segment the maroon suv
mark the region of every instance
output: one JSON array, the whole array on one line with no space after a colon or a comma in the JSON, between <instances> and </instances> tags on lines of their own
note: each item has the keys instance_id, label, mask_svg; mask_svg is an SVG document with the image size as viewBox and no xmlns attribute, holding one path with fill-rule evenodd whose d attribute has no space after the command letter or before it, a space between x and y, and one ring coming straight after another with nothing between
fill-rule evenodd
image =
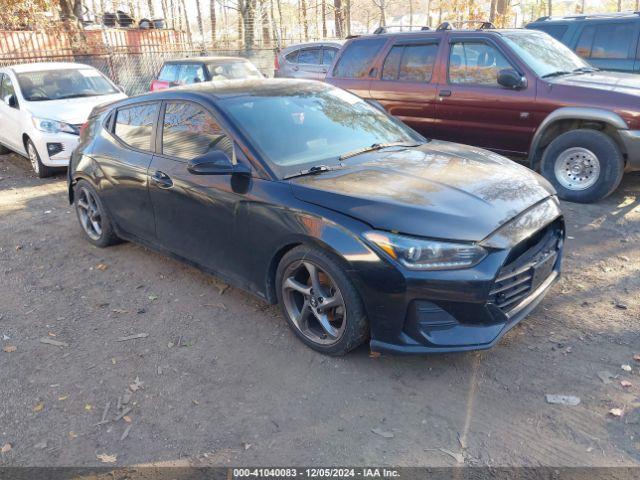
<instances>
[{"instance_id":1,"label":"maroon suv","mask_svg":"<svg viewBox=\"0 0 640 480\"><path fill-rule=\"evenodd\" d=\"M527 30L453 30L443 26L439 30L363 36L351 39L342 49L327 77L327 81L383 105L387 110L425 136L483 147L509 156L527 156L533 169L540 171L556 188L561 198L578 202L592 202L604 198L617 188L625 170L640 170L640 76L630 74L598 71L559 42L542 32Z\"/></svg>"}]
</instances>

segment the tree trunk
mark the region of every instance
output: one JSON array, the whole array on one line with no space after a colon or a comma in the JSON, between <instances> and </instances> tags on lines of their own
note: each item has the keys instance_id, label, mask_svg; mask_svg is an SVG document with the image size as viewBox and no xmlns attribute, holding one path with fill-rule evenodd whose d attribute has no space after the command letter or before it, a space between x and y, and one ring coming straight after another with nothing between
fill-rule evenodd
<instances>
[{"instance_id":1,"label":"tree trunk","mask_svg":"<svg viewBox=\"0 0 640 480\"><path fill-rule=\"evenodd\" d=\"M269 12L266 4L267 0L260 0L261 27L262 35L262 43L265 47L271 43L271 38L269 22Z\"/></svg>"},{"instance_id":2,"label":"tree trunk","mask_svg":"<svg viewBox=\"0 0 640 480\"><path fill-rule=\"evenodd\" d=\"M196 5L197 23L198 29L200 36L201 44L203 49L205 48L204 31L202 14L201 5L201 1L199 0L195 0Z\"/></svg>"},{"instance_id":3,"label":"tree trunk","mask_svg":"<svg viewBox=\"0 0 640 480\"><path fill-rule=\"evenodd\" d=\"M334 0L334 15L335 33L336 37L341 38L343 37L343 30L342 7L342 0Z\"/></svg>"},{"instance_id":4,"label":"tree trunk","mask_svg":"<svg viewBox=\"0 0 640 480\"><path fill-rule=\"evenodd\" d=\"M548 0L548 16L550 17L552 16L553 6L552 0Z\"/></svg>"},{"instance_id":5,"label":"tree trunk","mask_svg":"<svg viewBox=\"0 0 640 480\"><path fill-rule=\"evenodd\" d=\"M326 10L326 0L321 0L321 11L322 33L322 38L326 38L327 36L327 31Z\"/></svg>"},{"instance_id":6,"label":"tree trunk","mask_svg":"<svg viewBox=\"0 0 640 480\"><path fill-rule=\"evenodd\" d=\"M210 0L210 17L211 33L211 37L212 47L215 48L216 38L217 22L216 9L216 0Z\"/></svg>"},{"instance_id":7,"label":"tree trunk","mask_svg":"<svg viewBox=\"0 0 640 480\"><path fill-rule=\"evenodd\" d=\"M154 1L152 0L147 0L148 8L149 10L150 20L152 20L155 18L155 14Z\"/></svg>"},{"instance_id":8,"label":"tree trunk","mask_svg":"<svg viewBox=\"0 0 640 480\"><path fill-rule=\"evenodd\" d=\"M351 0L345 0L344 8L345 16L344 20L345 24L345 33L347 37L351 35Z\"/></svg>"},{"instance_id":9,"label":"tree trunk","mask_svg":"<svg viewBox=\"0 0 640 480\"><path fill-rule=\"evenodd\" d=\"M496 14L497 0L491 0L490 9L489 22L494 23L495 21Z\"/></svg>"},{"instance_id":10,"label":"tree trunk","mask_svg":"<svg viewBox=\"0 0 640 480\"><path fill-rule=\"evenodd\" d=\"M279 22L278 23L280 30L280 42L282 42L283 34L283 17L282 13L281 0L277 0L277 6Z\"/></svg>"},{"instance_id":11,"label":"tree trunk","mask_svg":"<svg viewBox=\"0 0 640 480\"><path fill-rule=\"evenodd\" d=\"M184 20L185 25L186 23L186 28L188 40L190 47L193 48L193 43L191 27L188 16L185 0L181 0L181 6L182 14L181 16Z\"/></svg>"},{"instance_id":12,"label":"tree trunk","mask_svg":"<svg viewBox=\"0 0 640 480\"><path fill-rule=\"evenodd\" d=\"M426 6L426 10L427 20L426 26L430 27L431 25L431 16L430 18L431 10L431 0L427 0Z\"/></svg>"},{"instance_id":13,"label":"tree trunk","mask_svg":"<svg viewBox=\"0 0 640 480\"><path fill-rule=\"evenodd\" d=\"M309 33L307 5L306 0L300 0L300 8L302 19L304 35L305 42L309 40Z\"/></svg>"},{"instance_id":14,"label":"tree trunk","mask_svg":"<svg viewBox=\"0 0 640 480\"><path fill-rule=\"evenodd\" d=\"M380 13L380 26L385 26L386 24L386 0L379 0L379 4L376 5L378 6Z\"/></svg>"},{"instance_id":15,"label":"tree trunk","mask_svg":"<svg viewBox=\"0 0 640 480\"><path fill-rule=\"evenodd\" d=\"M246 49L252 49L255 43L254 27L255 9L256 0L239 0L238 4L242 18L242 24L244 36L244 45Z\"/></svg>"}]
</instances>

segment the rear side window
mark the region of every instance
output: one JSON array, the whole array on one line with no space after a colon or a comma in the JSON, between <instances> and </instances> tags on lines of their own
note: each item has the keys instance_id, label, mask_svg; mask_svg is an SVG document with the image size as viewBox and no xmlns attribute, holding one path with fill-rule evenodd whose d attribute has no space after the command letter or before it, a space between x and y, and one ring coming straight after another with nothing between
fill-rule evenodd
<instances>
[{"instance_id":1,"label":"rear side window","mask_svg":"<svg viewBox=\"0 0 640 480\"><path fill-rule=\"evenodd\" d=\"M438 44L426 44L424 45L401 45L393 47L385 60L383 68L383 80L394 80L412 82L429 82L431 79L438 49Z\"/></svg>"},{"instance_id":2,"label":"rear side window","mask_svg":"<svg viewBox=\"0 0 640 480\"><path fill-rule=\"evenodd\" d=\"M634 42L635 27L634 23L628 22L626 23L606 24L586 26L583 30L578 41L576 48L576 53L584 58L603 59L626 59L631 57L631 48Z\"/></svg>"},{"instance_id":3,"label":"rear side window","mask_svg":"<svg viewBox=\"0 0 640 480\"><path fill-rule=\"evenodd\" d=\"M114 133L120 140L129 146L139 150L152 151L151 142L153 130L157 115L159 105L156 103L148 103L119 109L116 114Z\"/></svg>"},{"instance_id":4,"label":"rear side window","mask_svg":"<svg viewBox=\"0 0 640 480\"><path fill-rule=\"evenodd\" d=\"M233 156L233 141L225 134L211 114L202 107L194 103L182 102L171 102L166 105L163 125L162 146L162 154L185 160L190 160L204 154L213 149L219 149L224 151L231 160Z\"/></svg>"},{"instance_id":5,"label":"rear side window","mask_svg":"<svg viewBox=\"0 0 640 480\"><path fill-rule=\"evenodd\" d=\"M166 64L162 68L158 77L158 80L162 81L171 82L176 82L178 77L179 71L181 66L178 64Z\"/></svg>"},{"instance_id":6,"label":"rear side window","mask_svg":"<svg viewBox=\"0 0 640 480\"><path fill-rule=\"evenodd\" d=\"M317 65L321 63L320 57L321 53L321 48L312 48L310 49L306 49L300 50L298 56L297 63L302 64L308 64Z\"/></svg>"},{"instance_id":7,"label":"rear side window","mask_svg":"<svg viewBox=\"0 0 640 480\"><path fill-rule=\"evenodd\" d=\"M331 65L333 62L335 58L338 49L325 47L323 50L323 59L322 64L327 65Z\"/></svg>"},{"instance_id":8,"label":"rear side window","mask_svg":"<svg viewBox=\"0 0 640 480\"><path fill-rule=\"evenodd\" d=\"M298 63L298 56L299 50L296 50L290 53L285 56L286 60L291 63Z\"/></svg>"},{"instance_id":9,"label":"rear side window","mask_svg":"<svg viewBox=\"0 0 640 480\"><path fill-rule=\"evenodd\" d=\"M527 28L529 28L545 32L546 33L551 36L557 40L561 40L568 28L567 25L536 25L532 26Z\"/></svg>"},{"instance_id":10,"label":"rear side window","mask_svg":"<svg viewBox=\"0 0 640 480\"><path fill-rule=\"evenodd\" d=\"M371 64L387 40L383 38L378 39L368 39L356 41L347 46L340 58L333 72L334 77L343 78L363 78L368 76Z\"/></svg>"},{"instance_id":11,"label":"rear side window","mask_svg":"<svg viewBox=\"0 0 640 480\"><path fill-rule=\"evenodd\" d=\"M451 45L449 65L449 82L452 84L465 84L489 86L499 86L497 82L498 73L500 70L512 67L508 61L494 46L481 42L458 42Z\"/></svg>"}]
</instances>

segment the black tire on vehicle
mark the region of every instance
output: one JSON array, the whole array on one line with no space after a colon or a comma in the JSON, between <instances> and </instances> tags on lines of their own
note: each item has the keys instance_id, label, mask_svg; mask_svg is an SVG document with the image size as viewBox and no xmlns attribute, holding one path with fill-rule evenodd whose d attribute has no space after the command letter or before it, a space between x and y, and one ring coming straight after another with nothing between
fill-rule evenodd
<instances>
[{"instance_id":1,"label":"black tire on vehicle","mask_svg":"<svg viewBox=\"0 0 640 480\"><path fill-rule=\"evenodd\" d=\"M11 153L11 150L4 146L5 145L0 144L0 155L8 154Z\"/></svg>"},{"instance_id":2,"label":"black tire on vehicle","mask_svg":"<svg viewBox=\"0 0 640 480\"><path fill-rule=\"evenodd\" d=\"M580 203L590 203L598 201L613 193L619 185L622 179L624 171L624 160L617 143L608 135L600 131L585 129L579 129L564 133L556 138L548 145L543 154L541 164L541 172L544 177L551 182L556 189L560 198L568 201Z\"/></svg>"},{"instance_id":3,"label":"black tire on vehicle","mask_svg":"<svg viewBox=\"0 0 640 480\"><path fill-rule=\"evenodd\" d=\"M276 285L278 300L287 321L294 332L306 345L324 354L336 356L343 355L362 344L369 336L368 322L361 297L339 261L334 255L314 246L301 245L286 253L280 261L276 274Z\"/></svg>"},{"instance_id":4,"label":"black tire on vehicle","mask_svg":"<svg viewBox=\"0 0 640 480\"><path fill-rule=\"evenodd\" d=\"M43 164L41 160L40 156L34 144L31 139L27 139L25 147L26 145L27 154L34 172L39 178L45 178L49 177L54 174L54 169Z\"/></svg>"},{"instance_id":5,"label":"black tire on vehicle","mask_svg":"<svg viewBox=\"0 0 640 480\"><path fill-rule=\"evenodd\" d=\"M105 208L95 188L88 182L84 180L79 180L74 188L74 205L79 223L88 240L93 244L102 248L118 243L119 239L115 233L113 225Z\"/></svg>"}]
</instances>

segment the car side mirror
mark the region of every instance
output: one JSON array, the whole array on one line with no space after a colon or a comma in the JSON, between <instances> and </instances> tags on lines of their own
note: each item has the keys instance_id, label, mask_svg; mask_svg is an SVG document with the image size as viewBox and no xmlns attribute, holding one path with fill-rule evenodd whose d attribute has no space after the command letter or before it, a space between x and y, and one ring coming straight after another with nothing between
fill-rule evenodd
<instances>
[{"instance_id":1,"label":"car side mirror","mask_svg":"<svg viewBox=\"0 0 640 480\"><path fill-rule=\"evenodd\" d=\"M498 84L504 87L509 89L518 90L526 88L527 84L526 78L514 70L512 69L504 69L499 71L497 80Z\"/></svg>"},{"instance_id":2,"label":"car side mirror","mask_svg":"<svg viewBox=\"0 0 640 480\"><path fill-rule=\"evenodd\" d=\"M219 149L215 149L204 154L189 161L187 169L191 173L195 175L230 175L237 174L248 175L252 172L249 167L243 164L233 164L231 160L225 152Z\"/></svg>"},{"instance_id":3,"label":"car side mirror","mask_svg":"<svg viewBox=\"0 0 640 480\"><path fill-rule=\"evenodd\" d=\"M10 94L5 100L7 104L9 107L17 109L18 107L18 103L17 98L15 94Z\"/></svg>"}]
</instances>

